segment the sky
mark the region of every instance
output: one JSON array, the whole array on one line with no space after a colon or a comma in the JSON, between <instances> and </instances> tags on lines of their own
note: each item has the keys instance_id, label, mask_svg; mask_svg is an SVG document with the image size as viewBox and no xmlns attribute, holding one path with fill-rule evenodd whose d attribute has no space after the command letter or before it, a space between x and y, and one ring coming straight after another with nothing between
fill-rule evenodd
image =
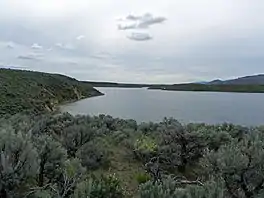
<instances>
[{"instance_id":1,"label":"sky","mask_svg":"<svg viewBox=\"0 0 264 198\"><path fill-rule=\"evenodd\" d=\"M0 67L32 70L64 74L81 80L144 83L177 83L203 81L218 79L227 79L242 76L264 73L264 0L144 0L37 0L0 0Z\"/></svg>"}]
</instances>

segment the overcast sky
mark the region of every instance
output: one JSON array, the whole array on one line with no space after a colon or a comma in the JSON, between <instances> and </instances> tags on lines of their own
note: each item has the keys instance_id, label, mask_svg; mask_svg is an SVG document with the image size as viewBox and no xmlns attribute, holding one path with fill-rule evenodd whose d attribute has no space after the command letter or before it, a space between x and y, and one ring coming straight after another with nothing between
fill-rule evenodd
<instances>
[{"instance_id":1,"label":"overcast sky","mask_svg":"<svg viewBox=\"0 0 264 198\"><path fill-rule=\"evenodd\" d=\"M161 83L173 83L209 80L217 78L224 79L260 73L264 73L264 0L258 0L111 0L0 0L0 66L66 74L81 80L132 82Z\"/></svg>"}]
</instances>

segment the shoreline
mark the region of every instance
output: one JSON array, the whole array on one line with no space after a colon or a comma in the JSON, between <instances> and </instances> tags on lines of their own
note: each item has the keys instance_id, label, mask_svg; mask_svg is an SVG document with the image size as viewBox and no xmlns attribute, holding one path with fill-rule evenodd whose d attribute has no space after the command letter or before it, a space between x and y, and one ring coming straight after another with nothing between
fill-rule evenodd
<instances>
[{"instance_id":1,"label":"shoreline","mask_svg":"<svg viewBox=\"0 0 264 198\"><path fill-rule=\"evenodd\" d=\"M52 112L57 113L61 113L61 107L71 103L73 103L83 100L96 97L104 96L105 94L101 92L96 89L94 89L98 91L96 92L99 94L95 95L91 95L86 97L86 96L79 99L70 100L62 102L63 103L57 104L54 108L56 109Z\"/></svg>"}]
</instances>

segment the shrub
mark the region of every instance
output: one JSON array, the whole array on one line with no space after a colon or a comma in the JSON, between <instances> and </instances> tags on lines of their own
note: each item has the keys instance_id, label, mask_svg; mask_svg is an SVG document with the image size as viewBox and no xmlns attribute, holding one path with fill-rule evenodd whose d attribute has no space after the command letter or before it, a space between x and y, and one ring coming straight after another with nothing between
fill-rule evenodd
<instances>
[{"instance_id":1,"label":"shrub","mask_svg":"<svg viewBox=\"0 0 264 198\"><path fill-rule=\"evenodd\" d=\"M149 174L145 173L138 173L138 175L137 173L135 177L138 183L138 184L142 184L147 182L151 180L151 176Z\"/></svg>"},{"instance_id":2,"label":"shrub","mask_svg":"<svg viewBox=\"0 0 264 198\"><path fill-rule=\"evenodd\" d=\"M100 166L105 167L107 167L110 162L108 156L109 158L109 151L107 150L107 146L101 141L98 139L95 140L88 143L87 143L80 148L77 152L77 157L82 160L81 161L82 165L88 169L96 169L100 167Z\"/></svg>"},{"instance_id":3,"label":"shrub","mask_svg":"<svg viewBox=\"0 0 264 198\"><path fill-rule=\"evenodd\" d=\"M148 182L140 186L140 197L143 198L226 198L224 194L224 190L222 182L217 180L213 182L213 180L208 182L204 185L203 186L195 185L196 184L191 185L187 184L187 186L182 184L181 181L174 180L173 178L168 178L161 183L157 183L153 184L152 182Z\"/></svg>"},{"instance_id":4,"label":"shrub","mask_svg":"<svg viewBox=\"0 0 264 198\"><path fill-rule=\"evenodd\" d=\"M67 150L68 155L71 157L75 157L77 150L79 149L88 142L92 140L95 136L96 135L96 131L90 127L86 125L73 125L71 126L70 126L63 131L62 138L62 142L65 147Z\"/></svg>"},{"instance_id":5,"label":"shrub","mask_svg":"<svg viewBox=\"0 0 264 198\"><path fill-rule=\"evenodd\" d=\"M73 198L125 198L124 191L121 187L120 181L114 176L116 175L110 175L108 176L101 176L100 180L94 177L78 184L74 192Z\"/></svg>"},{"instance_id":6,"label":"shrub","mask_svg":"<svg viewBox=\"0 0 264 198\"><path fill-rule=\"evenodd\" d=\"M161 125L160 132L161 140L161 144L158 151L159 156L162 160L164 168L168 170L178 168L178 171L184 174L188 165L195 165L203 155L206 145L203 138L198 134L194 131L188 131L185 126L182 126L178 121L171 119L165 119L163 125Z\"/></svg>"},{"instance_id":7,"label":"shrub","mask_svg":"<svg viewBox=\"0 0 264 198\"><path fill-rule=\"evenodd\" d=\"M54 183L58 182L58 180L63 171L64 165L65 162L67 158L67 154L66 150L62 147L60 143L56 141L51 137L46 135L42 135L34 138L33 137L36 149L37 148L39 155L39 159L40 161L39 166L38 179L37 177L38 186L42 187L44 185L50 183Z\"/></svg>"},{"instance_id":8,"label":"shrub","mask_svg":"<svg viewBox=\"0 0 264 198\"><path fill-rule=\"evenodd\" d=\"M76 186L84 177L86 170L85 168L81 166L81 163L79 159L75 158L74 159L70 159L65 162L65 166L64 171L62 175L62 177L58 183L57 182L58 186L57 194L62 198L70 196L73 192Z\"/></svg>"},{"instance_id":9,"label":"shrub","mask_svg":"<svg viewBox=\"0 0 264 198\"><path fill-rule=\"evenodd\" d=\"M229 194L235 196L243 198L243 197L252 198L255 196L259 196L263 192L264 188L264 133L255 130L248 134L240 141L236 140L233 141L229 144L222 147L216 152L209 152L205 158L202 165L206 169L205 171L207 174L218 175L224 179L226 187L228 190Z\"/></svg>"},{"instance_id":10,"label":"shrub","mask_svg":"<svg viewBox=\"0 0 264 198\"><path fill-rule=\"evenodd\" d=\"M36 150L33 146L28 135L22 135L22 133L15 133L11 130L7 130L1 129L0 132L0 197L9 197L18 196L17 194L22 186L27 185L34 185L29 182L34 179L37 173L39 167L38 162L38 155Z\"/></svg>"},{"instance_id":11,"label":"shrub","mask_svg":"<svg viewBox=\"0 0 264 198\"><path fill-rule=\"evenodd\" d=\"M144 163L148 162L151 158L152 157L156 154L157 148L158 148L156 143L154 139L148 136L144 136L144 134L141 138L137 139L135 143L134 144L134 153L136 158L144 162Z\"/></svg>"}]
</instances>

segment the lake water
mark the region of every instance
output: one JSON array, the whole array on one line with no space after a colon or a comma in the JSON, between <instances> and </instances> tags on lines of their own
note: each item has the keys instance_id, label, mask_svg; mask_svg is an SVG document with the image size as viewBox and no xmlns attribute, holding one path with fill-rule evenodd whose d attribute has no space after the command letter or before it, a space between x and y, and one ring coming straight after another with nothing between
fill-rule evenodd
<instances>
[{"instance_id":1,"label":"lake water","mask_svg":"<svg viewBox=\"0 0 264 198\"><path fill-rule=\"evenodd\" d=\"M264 125L264 94L246 93L195 92L152 90L133 88L97 88L106 95L87 99L86 99L62 106L61 110L75 115L78 114L87 114L92 115L107 114L116 117L134 119L139 122L148 121L160 121L165 117L173 117L184 123L195 122L203 122L213 124L227 122L244 125Z\"/></svg>"}]
</instances>

